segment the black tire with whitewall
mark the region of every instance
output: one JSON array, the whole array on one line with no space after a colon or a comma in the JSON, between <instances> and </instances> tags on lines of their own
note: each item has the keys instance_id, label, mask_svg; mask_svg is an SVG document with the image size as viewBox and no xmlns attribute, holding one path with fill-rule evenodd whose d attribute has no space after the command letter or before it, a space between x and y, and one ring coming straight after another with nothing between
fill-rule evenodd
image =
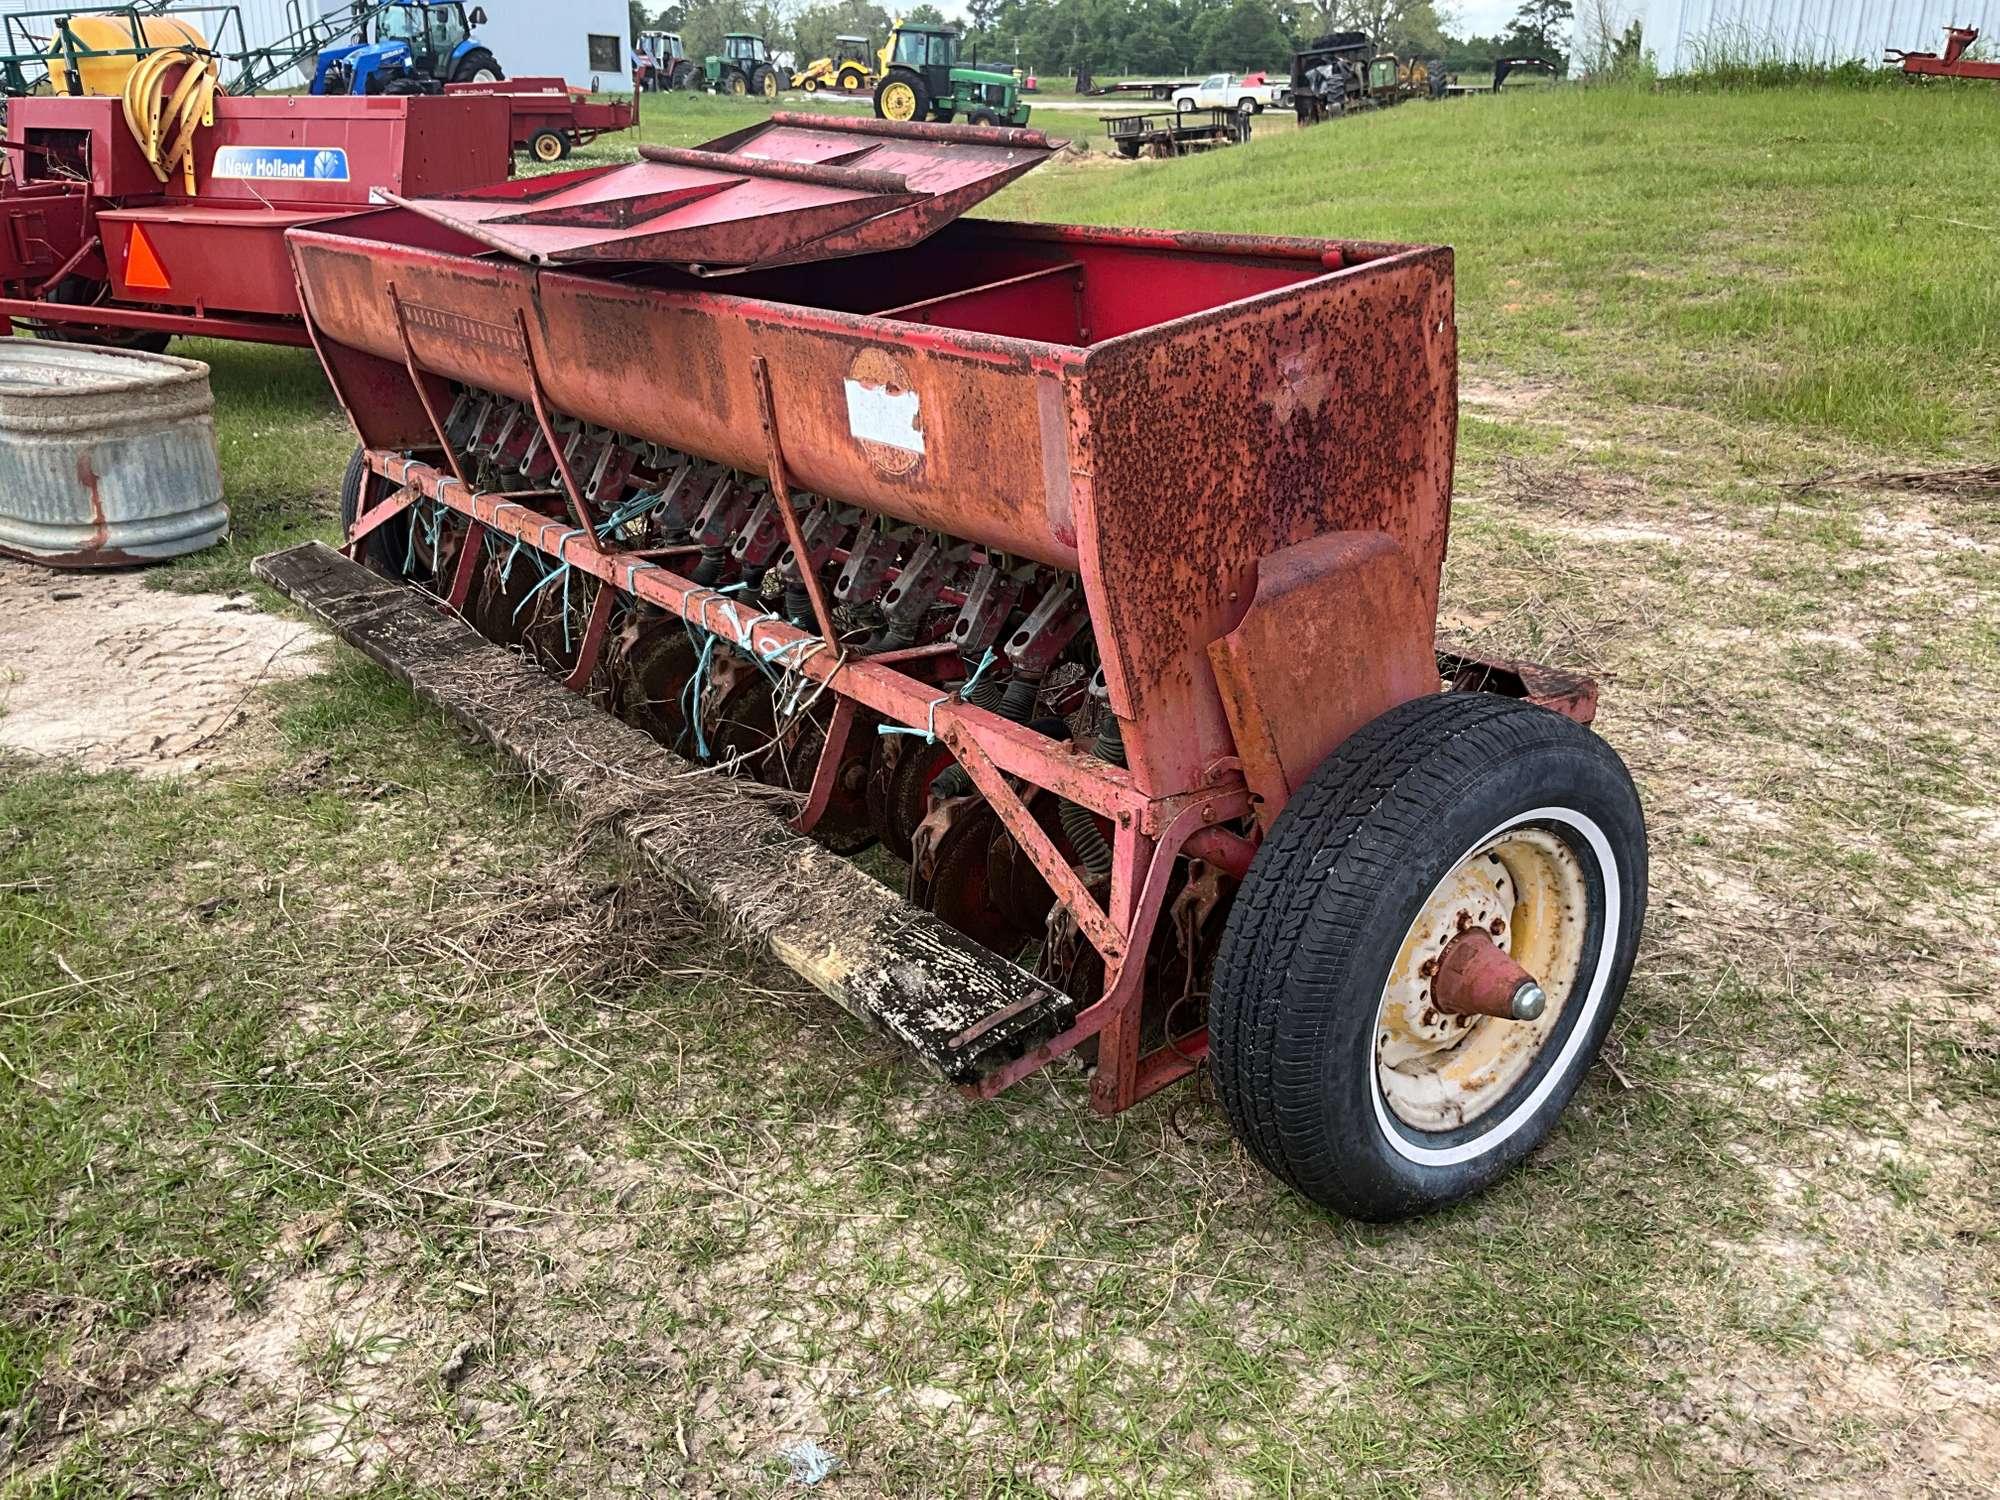
<instances>
[{"instance_id":1,"label":"black tire with whitewall","mask_svg":"<svg viewBox=\"0 0 2000 1500\"><path fill-rule=\"evenodd\" d=\"M1220 1099L1236 1134L1273 1173L1318 1204L1361 1219L1386 1220L1435 1210L1488 1186L1545 1139L1600 1049L1630 975L1646 908L1647 859L1643 813L1630 777L1614 751L1592 732L1552 712L1491 694L1441 693L1405 704L1367 725L1317 767L1276 819L1233 905L1217 966L1210 1009L1211 1058ZM1432 966L1458 905L1457 927L1502 916L1502 942L1542 980L1549 1006L1536 1022L1441 1016L1432 1008Z\"/></svg>"}]
</instances>

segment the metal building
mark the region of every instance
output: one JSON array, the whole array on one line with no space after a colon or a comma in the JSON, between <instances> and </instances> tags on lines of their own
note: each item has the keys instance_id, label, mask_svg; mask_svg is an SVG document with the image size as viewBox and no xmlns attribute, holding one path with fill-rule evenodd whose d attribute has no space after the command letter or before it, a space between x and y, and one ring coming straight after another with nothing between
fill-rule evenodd
<instances>
[{"instance_id":1,"label":"metal building","mask_svg":"<svg viewBox=\"0 0 2000 1500\"><path fill-rule=\"evenodd\" d=\"M1919 51L1942 51L1946 24L1975 25L2000 51L2000 0L1576 0L1571 49L1576 72L1588 71L1635 19L1641 24L1642 47L1663 75L1688 71L1715 57L1834 64L1855 59L1879 63L1886 48Z\"/></svg>"},{"instance_id":2,"label":"metal building","mask_svg":"<svg viewBox=\"0 0 2000 1500\"><path fill-rule=\"evenodd\" d=\"M476 29L508 75L561 76L574 86L630 91L631 65L628 53L630 10L625 0L467 0L466 9L482 8L488 20ZM330 16L351 9L351 0L321 0L322 9ZM258 7L282 10L284 6L271 0L257 0Z\"/></svg>"},{"instance_id":3,"label":"metal building","mask_svg":"<svg viewBox=\"0 0 2000 1500\"><path fill-rule=\"evenodd\" d=\"M621 0L466 0L468 12L476 5L487 12L487 22L476 29L509 75L559 75L575 86L588 87L595 81L607 90L630 90L629 7ZM168 6L169 12L186 8L191 22L216 46L231 51L270 45L294 34L315 9L330 18L353 12L351 0L190 0L186 6ZM0 15L54 10L58 0L0 0ZM277 88L302 87L306 79L296 74L278 81ZM73 7L74 14L88 14L92 6L85 0Z\"/></svg>"}]
</instances>

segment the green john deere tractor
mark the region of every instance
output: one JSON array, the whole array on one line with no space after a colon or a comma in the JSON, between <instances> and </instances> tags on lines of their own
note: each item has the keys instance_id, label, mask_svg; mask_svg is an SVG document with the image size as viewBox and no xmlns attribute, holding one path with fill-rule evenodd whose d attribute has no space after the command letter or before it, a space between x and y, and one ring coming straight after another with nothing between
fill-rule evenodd
<instances>
[{"instance_id":1,"label":"green john deere tractor","mask_svg":"<svg viewBox=\"0 0 2000 1500\"><path fill-rule=\"evenodd\" d=\"M899 121L929 119L947 123L962 114L972 124L1022 126L1028 122L1030 109L1021 102L1018 80L1010 73L957 67L959 34L954 30L898 23L882 53L883 74L874 92L874 114L879 118Z\"/></svg>"},{"instance_id":2,"label":"green john deere tractor","mask_svg":"<svg viewBox=\"0 0 2000 1500\"><path fill-rule=\"evenodd\" d=\"M739 96L749 94L775 99L783 84L771 62L764 38L757 34L731 33L724 36L721 56L711 55L704 58L702 69L704 83L712 92Z\"/></svg>"}]
</instances>

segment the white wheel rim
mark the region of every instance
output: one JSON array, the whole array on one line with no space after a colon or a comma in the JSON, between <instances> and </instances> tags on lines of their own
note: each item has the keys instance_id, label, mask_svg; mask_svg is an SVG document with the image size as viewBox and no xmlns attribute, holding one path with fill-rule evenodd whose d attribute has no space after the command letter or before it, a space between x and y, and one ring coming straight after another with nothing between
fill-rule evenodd
<instances>
[{"instance_id":1,"label":"white wheel rim","mask_svg":"<svg viewBox=\"0 0 2000 1500\"><path fill-rule=\"evenodd\" d=\"M1404 939L1378 1004L1371 1056L1373 1099L1379 1127L1396 1153L1423 1166L1447 1166L1493 1152L1524 1127L1568 1075L1591 1030L1610 983L1622 908L1622 888L1609 840L1593 819L1571 808L1543 807L1510 819L1470 845L1431 893ZM1548 1001L1537 1021L1443 1016L1426 1004L1430 985L1423 969L1458 932L1460 911L1489 929L1495 916L1504 924L1494 940L1538 977ZM1561 1050L1526 1096L1474 1138L1448 1146L1426 1147L1410 1137L1409 1130L1437 1133L1487 1119L1518 1087L1561 1029ZM1590 877L1577 845L1593 856L1602 893L1596 952L1585 954L1590 934ZM1553 824L1575 835L1567 841L1550 831Z\"/></svg>"}]
</instances>

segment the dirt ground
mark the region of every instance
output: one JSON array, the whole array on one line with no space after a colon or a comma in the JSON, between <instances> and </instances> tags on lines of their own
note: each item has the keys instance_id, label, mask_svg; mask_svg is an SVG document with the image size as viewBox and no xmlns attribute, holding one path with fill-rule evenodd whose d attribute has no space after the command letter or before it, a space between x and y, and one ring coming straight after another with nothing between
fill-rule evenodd
<instances>
[{"instance_id":1,"label":"dirt ground","mask_svg":"<svg viewBox=\"0 0 2000 1500\"><path fill-rule=\"evenodd\" d=\"M0 572L13 690L0 741L80 765L188 771L315 830L312 848L218 827L183 869L152 874L150 925L111 929L104 966L146 941L212 945L214 967L176 993L196 1008L240 966L270 966L254 1045L233 1065L205 1039L162 1165L134 1166L132 1148L90 1157L140 1183L239 1181L257 1206L240 1250L148 1245L157 1309L140 1316L72 1287L36 1304L66 1335L14 1425L22 1493L501 1493L1207 1495L1406 1493L1992 1495L2000 1478L2000 1227L1991 1180L2000 1038L2000 782L1989 708L2000 685L2000 501L1978 481L1896 483L1843 470L1797 489L1745 479L1739 455L1665 412L1608 422L1552 383L1467 380L1471 456L1455 514L1445 625L1461 641L1592 669L1604 685L1600 729L1631 763L1649 811L1654 899L1638 974L1604 1058L1552 1142L1505 1186L1436 1221L1372 1231L1310 1215L1243 1157L1200 1089L1178 1090L1114 1123L1091 1118L1073 1077L982 1107L939 1089L788 978L731 951L642 875L603 869L419 712L371 698L374 670L336 656L319 680L312 632L237 600L148 594L136 581ZM339 722L345 693L356 727L318 742L259 733L274 696ZM307 1121L242 1114L235 1100L270 1096ZM97 851L67 855L63 880L93 877ZM71 1178L58 1218L79 1221L88 1193Z\"/></svg>"},{"instance_id":2,"label":"dirt ground","mask_svg":"<svg viewBox=\"0 0 2000 1500\"><path fill-rule=\"evenodd\" d=\"M261 711L258 686L313 671L314 649L324 639L312 625L268 616L246 596L180 594L149 588L144 572L66 573L0 557L0 749L60 760L91 771L130 770L146 775L180 773L237 761L254 734L244 733Z\"/></svg>"}]
</instances>

